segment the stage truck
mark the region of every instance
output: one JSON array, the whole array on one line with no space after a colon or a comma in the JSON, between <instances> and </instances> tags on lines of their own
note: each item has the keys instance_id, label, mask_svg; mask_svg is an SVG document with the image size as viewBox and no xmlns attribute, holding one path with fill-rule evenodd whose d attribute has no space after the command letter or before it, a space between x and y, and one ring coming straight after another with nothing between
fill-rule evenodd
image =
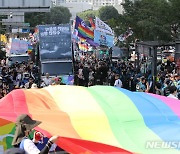
<instances>
[{"instance_id":1,"label":"stage truck","mask_svg":"<svg viewBox=\"0 0 180 154\"><path fill-rule=\"evenodd\" d=\"M61 76L66 84L72 84L72 81L67 81L69 78L69 76L72 80L73 72L72 48L71 37L71 28L70 24L63 24L59 25L40 25L38 26L39 32L39 52L41 68L41 73L43 77L46 73L49 73L51 77L56 76Z\"/></svg>"}]
</instances>

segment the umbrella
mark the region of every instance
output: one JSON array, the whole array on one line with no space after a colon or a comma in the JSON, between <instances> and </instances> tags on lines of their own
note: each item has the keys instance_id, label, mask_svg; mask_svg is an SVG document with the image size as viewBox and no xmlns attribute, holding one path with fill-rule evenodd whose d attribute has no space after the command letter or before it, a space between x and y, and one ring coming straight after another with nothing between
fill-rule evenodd
<instances>
[{"instance_id":1,"label":"umbrella","mask_svg":"<svg viewBox=\"0 0 180 154\"><path fill-rule=\"evenodd\" d=\"M76 154L83 153L141 153L170 153L179 153L178 148L175 144L175 142L180 141L180 134L179 136L180 126L179 120L180 114L180 101L173 99L151 94L138 92L131 92L125 89L108 86L94 86L87 88L85 87L60 85L62 86L51 86L41 89L35 89L25 90L21 89L13 91L4 98L0 100L0 118L14 122L19 114L26 113L30 115L34 119L42 121L42 122L37 129L49 137L58 134L60 137L57 144L62 148L68 152ZM168 143L170 147L169 148L165 148L163 143Z\"/></svg>"}]
</instances>

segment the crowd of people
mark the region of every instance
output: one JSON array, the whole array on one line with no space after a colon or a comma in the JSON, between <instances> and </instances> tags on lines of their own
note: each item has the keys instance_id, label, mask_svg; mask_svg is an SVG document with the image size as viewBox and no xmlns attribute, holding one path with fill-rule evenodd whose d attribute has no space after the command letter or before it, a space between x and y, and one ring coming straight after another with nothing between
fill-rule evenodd
<instances>
[{"instance_id":1,"label":"crowd of people","mask_svg":"<svg viewBox=\"0 0 180 154\"><path fill-rule=\"evenodd\" d=\"M10 92L15 89L26 88L24 89L36 88L40 88L51 85L65 84L63 83L62 82L62 78L60 77L56 77L50 78L48 73L46 73L44 78L40 78L40 85L39 82L39 71L38 67L34 64L34 62L29 60L29 61L16 62L12 64L9 66L4 58L2 61L1 59L0 72L1 70L0 79L0 98L2 98L8 94Z\"/></svg>"},{"instance_id":2,"label":"crowd of people","mask_svg":"<svg viewBox=\"0 0 180 154\"><path fill-rule=\"evenodd\" d=\"M150 67L147 67L145 71L142 69L136 67L134 62L127 60L126 61L121 59L114 61L108 56L104 56L104 58L98 59L95 54L91 53L83 53L75 56L74 71L74 85L85 86L102 85L106 85L120 87L127 89L131 91L136 91L153 93L152 79L152 75ZM45 87L51 85L64 85L61 77L55 77L51 78L47 72L43 78L39 79L38 76L39 70L35 65L33 61L21 62L21 63L17 62L8 66L5 59L1 60L0 91L0 99L6 95L14 89L25 88L25 89L36 88L40 88ZM155 93L157 94L175 98L180 99L180 75L176 73L175 66L174 62L168 61L168 59L165 63L159 62L157 66L157 80L155 86ZM38 84L39 80L40 80L40 84Z\"/></svg>"},{"instance_id":3,"label":"crowd of people","mask_svg":"<svg viewBox=\"0 0 180 154\"><path fill-rule=\"evenodd\" d=\"M140 67L136 67L134 62L127 60L121 60L113 61L107 57L100 59L96 58L95 54L91 53L80 54L80 58L76 58L75 69L75 85L85 86L100 85L107 85L121 87L127 89L131 91L135 91L153 93L153 85L152 87L153 80L150 66L147 66L146 72ZM168 60L165 63L159 62L157 66L157 79L155 85L155 94L176 98L174 99L180 99L180 75L176 73L175 63Z\"/></svg>"}]
</instances>

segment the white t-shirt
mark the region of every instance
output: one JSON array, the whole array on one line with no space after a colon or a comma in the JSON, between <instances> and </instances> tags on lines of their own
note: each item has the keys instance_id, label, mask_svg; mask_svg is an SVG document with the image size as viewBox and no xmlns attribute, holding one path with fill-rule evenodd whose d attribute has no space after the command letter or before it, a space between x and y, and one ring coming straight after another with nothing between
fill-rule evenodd
<instances>
[{"instance_id":1,"label":"white t-shirt","mask_svg":"<svg viewBox=\"0 0 180 154\"><path fill-rule=\"evenodd\" d=\"M171 94L168 96L166 96L170 98L179 99L176 97L172 94Z\"/></svg>"},{"instance_id":2,"label":"white t-shirt","mask_svg":"<svg viewBox=\"0 0 180 154\"><path fill-rule=\"evenodd\" d=\"M118 80L115 80L114 86L118 87L122 87L122 81L120 79L116 79Z\"/></svg>"},{"instance_id":3,"label":"white t-shirt","mask_svg":"<svg viewBox=\"0 0 180 154\"><path fill-rule=\"evenodd\" d=\"M83 69L79 69L78 72L78 77L81 79L83 79Z\"/></svg>"},{"instance_id":4,"label":"white t-shirt","mask_svg":"<svg viewBox=\"0 0 180 154\"><path fill-rule=\"evenodd\" d=\"M38 154L41 152L39 150L33 142L33 141L29 139L25 139L24 142L24 148L25 154Z\"/></svg>"},{"instance_id":5,"label":"white t-shirt","mask_svg":"<svg viewBox=\"0 0 180 154\"><path fill-rule=\"evenodd\" d=\"M43 80L46 86L52 85L51 84L51 79L49 78L44 78Z\"/></svg>"}]
</instances>

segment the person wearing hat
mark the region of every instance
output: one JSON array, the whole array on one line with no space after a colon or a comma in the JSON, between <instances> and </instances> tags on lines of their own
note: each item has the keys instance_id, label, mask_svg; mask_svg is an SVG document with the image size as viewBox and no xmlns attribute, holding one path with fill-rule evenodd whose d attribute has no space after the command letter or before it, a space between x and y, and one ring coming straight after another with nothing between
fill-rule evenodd
<instances>
[{"instance_id":1,"label":"person wearing hat","mask_svg":"<svg viewBox=\"0 0 180 154\"><path fill-rule=\"evenodd\" d=\"M14 147L19 148L25 151L25 154L46 154L48 153L50 149L52 144L56 142L58 140L58 136L54 136L49 139L45 147L40 151L39 150L36 146L35 143L37 142L35 138L34 137L33 141L28 138L29 135L32 130L33 129L41 123L41 122L36 120L32 120L31 117L26 114L21 114L23 115L18 116L16 120L16 129L15 134L13 139L12 144Z\"/></svg>"}]
</instances>

